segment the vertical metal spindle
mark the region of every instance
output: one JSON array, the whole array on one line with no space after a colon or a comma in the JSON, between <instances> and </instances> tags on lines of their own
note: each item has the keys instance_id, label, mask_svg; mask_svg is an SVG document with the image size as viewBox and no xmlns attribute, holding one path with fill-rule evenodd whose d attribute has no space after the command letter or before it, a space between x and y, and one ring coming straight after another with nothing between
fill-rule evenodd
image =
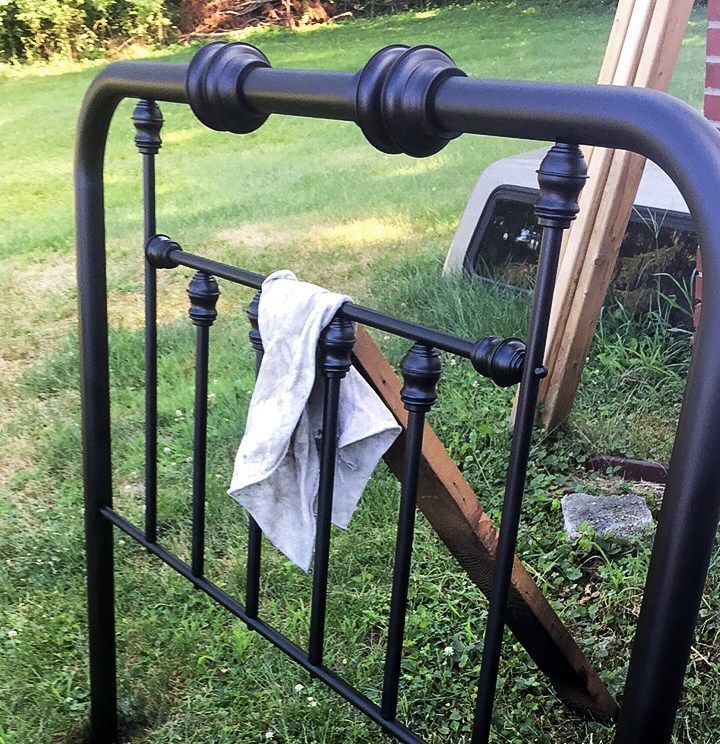
<instances>
[{"instance_id":1,"label":"vertical metal spindle","mask_svg":"<svg viewBox=\"0 0 720 744\"><path fill-rule=\"evenodd\" d=\"M145 537L154 542L157 537L157 381L156 270L146 257L144 262L145 306L145 513ZM134 108L132 119L136 131L135 143L143 158L144 246L156 232L155 177L155 158L161 146L160 131L164 122L161 112L154 100L140 100Z\"/></svg>"},{"instance_id":2,"label":"vertical metal spindle","mask_svg":"<svg viewBox=\"0 0 720 744\"><path fill-rule=\"evenodd\" d=\"M248 547L246 577L246 585L245 608L247 615L251 618L257 618L258 614L261 559L261 541L262 533L259 526L252 516L248 515L249 522L248 527ZM259 330L259 312L260 292L256 292L247 310L247 314L251 327L249 334L250 343L256 354L256 376L259 370L263 354L263 345Z\"/></svg>"},{"instance_id":3,"label":"vertical metal spindle","mask_svg":"<svg viewBox=\"0 0 720 744\"><path fill-rule=\"evenodd\" d=\"M513 564L539 387L546 374L543 362L557 267L563 231L568 228L578 212L577 199L587 177L584 158L578 146L558 143L552 147L542 162L538 172L540 192L535 211L538 223L543 229L540 248L540 255L524 365L519 395L504 497L498 544L495 560L472 740L472 744L486 744L489 740L491 721L502 643L509 586Z\"/></svg>"},{"instance_id":4,"label":"vertical metal spindle","mask_svg":"<svg viewBox=\"0 0 720 744\"><path fill-rule=\"evenodd\" d=\"M191 302L189 315L193 323L197 328L196 341L196 359L194 421L192 510L192 536L191 567L194 577L202 577L204 572L204 548L207 435L209 336L210 327L217 317L216 304L220 294L220 290L214 277L204 272L197 272L190 281L187 292Z\"/></svg>"},{"instance_id":5,"label":"vertical metal spindle","mask_svg":"<svg viewBox=\"0 0 720 744\"><path fill-rule=\"evenodd\" d=\"M402 483L393 574L393 580L381 707L382 716L389 721L396 718L400 674L414 531L425 416L437 398L437 384L441 375L441 363L436 350L423 344L415 344L403 359L401 367L404 383L401 393L401 398L408 413L408 420L405 435L404 469Z\"/></svg>"},{"instance_id":6,"label":"vertical metal spindle","mask_svg":"<svg viewBox=\"0 0 720 744\"><path fill-rule=\"evenodd\" d=\"M330 539L337 447L337 424L341 381L352 365L350 356L355 339L355 330L352 322L342 318L334 318L324 331L321 338L319 368L325 382L320 467L320 478L318 496L310 627L308 655L310 663L318 666L322 664L323 657Z\"/></svg>"}]
</instances>

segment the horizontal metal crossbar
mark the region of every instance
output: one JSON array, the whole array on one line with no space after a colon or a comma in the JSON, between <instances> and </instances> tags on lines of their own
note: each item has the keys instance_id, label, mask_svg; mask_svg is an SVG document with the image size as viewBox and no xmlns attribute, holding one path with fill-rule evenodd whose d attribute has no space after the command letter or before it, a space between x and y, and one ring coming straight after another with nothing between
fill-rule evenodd
<instances>
[{"instance_id":1,"label":"horizontal metal crossbar","mask_svg":"<svg viewBox=\"0 0 720 744\"><path fill-rule=\"evenodd\" d=\"M352 302L345 302L338 312L338 316L395 335L424 344L469 360L478 372L503 386L511 385L520 381L525 353L525 345L518 339L501 339L497 337L487 337L477 341L473 341L358 305ZM146 250L149 262L157 268L171 268L175 266L185 266L245 286L260 290L265 276L184 251L179 245L165 236L161 235L153 237L147 244Z\"/></svg>"},{"instance_id":2,"label":"horizontal metal crossbar","mask_svg":"<svg viewBox=\"0 0 720 744\"><path fill-rule=\"evenodd\" d=\"M258 618L248 615L243 606L211 581L194 575L191 566L156 542L148 541L142 531L111 508L105 507L101 511L102 516L178 573L249 627L275 646L308 672L337 693L376 723L386 732L400 741L409 744L422 744L422 740L405 726L397 721L384 718L379 707L337 675L320 665L311 664L307 653L271 626Z\"/></svg>"}]
</instances>

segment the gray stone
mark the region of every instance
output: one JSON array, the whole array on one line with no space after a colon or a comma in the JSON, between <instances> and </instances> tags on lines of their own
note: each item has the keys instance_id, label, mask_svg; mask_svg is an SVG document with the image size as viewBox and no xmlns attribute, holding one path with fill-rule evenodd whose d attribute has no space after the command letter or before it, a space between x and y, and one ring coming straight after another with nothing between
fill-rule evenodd
<instances>
[{"instance_id":1,"label":"gray stone","mask_svg":"<svg viewBox=\"0 0 720 744\"><path fill-rule=\"evenodd\" d=\"M640 535L653 526L653 520L644 498L636 494L601 496L595 496L584 493L569 493L561 499L565 530L569 540L579 536L579 528L582 523L588 523L599 537L608 537L627 538Z\"/></svg>"}]
</instances>

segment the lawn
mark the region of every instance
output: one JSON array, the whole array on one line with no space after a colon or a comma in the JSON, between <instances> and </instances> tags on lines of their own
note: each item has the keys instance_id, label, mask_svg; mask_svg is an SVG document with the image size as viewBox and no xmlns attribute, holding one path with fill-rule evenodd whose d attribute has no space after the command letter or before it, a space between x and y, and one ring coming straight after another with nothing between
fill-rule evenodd
<instances>
[{"instance_id":1,"label":"lawn","mask_svg":"<svg viewBox=\"0 0 720 744\"><path fill-rule=\"evenodd\" d=\"M6 309L0 329L0 744L81 741L88 710L71 179L74 126L81 98L99 64L6 70L0 81L0 128L5 156L0 182L0 276ZM210 132L196 122L187 108L167 104L158 169L158 226L188 249L261 271L290 266L303 278L348 292L360 301L473 337L488 333L525 335L526 306L471 283L439 279L441 262L473 183L487 163L527 148L529 143L489 138L460 138L431 160L375 153L352 124L275 117L246 138ZM603 315L570 427L554 436L536 436L518 553L613 691L621 690L649 552L647 542L617 544L587 536L571 544L564 539L559 498L568 486L603 492L637 488L610 476L590 476L580 467L589 453L603 451L666 459L687 366L687 340L654 315L637 322L617 307ZM375 742L377 729L175 575L117 534L117 585L120 704L127 742ZM612 17L611 11L556 11L514 2L508 9L475 4L296 32L258 31L249 36L277 66L358 69L377 48L392 42L437 44L471 75L592 82L596 77ZM467 741L487 603L420 517L414 557L400 716L430 742ZM115 118L107 154L107 194L115 488L118 509L139 522L142 512L142 341L140 159L132 143L131 102L124 102ZM328 663L373 699L379 698L398 486L381 466L373 479L348 533L333 533L328 625ZM225 493L252 386L252 357L244 314L248 293L224 284L211 349L208 576L242 597L246 521ZM189 459L192 437L192 327L187 319L186 272L178 270L160 280L160 529L163 542L184 558L189 551ZM479 380L465 365L449 359L432 423L491 514L497 518L506 460L511 393ZM525 653L508 634L494 724L497 742L610 742L613 732L565 710ZM677 742L711 741L720 724L720 591L714 558L678 721ZM303 646L307 635L310 579L268 547L264 554L262 615ZM672 89L695 106L701 103L705 24L695 12ZM158 56L185 62L197 48L185 46ZM402 347L379 337L393 361ZM656 515L661 494L647 490L648 502Z\"/></svg>"}]
</instances>

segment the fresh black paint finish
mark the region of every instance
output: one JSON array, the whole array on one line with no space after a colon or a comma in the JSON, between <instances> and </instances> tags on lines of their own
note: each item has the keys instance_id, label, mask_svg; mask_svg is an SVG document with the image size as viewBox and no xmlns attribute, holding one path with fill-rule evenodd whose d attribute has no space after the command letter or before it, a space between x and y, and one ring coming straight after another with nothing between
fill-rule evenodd
<instances>
[{"instance_id":1,"label":"fresh black paint finish","mask_svg":"<svg viewBox=\"0 0 720 744\"><path fill-rule=\"evenodd\" d=\"M556 144L542 161L538 174L540 193L535 209L538 224L542 229L539 265L530 320L529 337L519 394L508 468L486 630L472 739L473 744L483 744L489 740L493 705L496 688L509 587L513 565L539 388L545 373L543 361L563 231L568 228L578 211L577 199L587 177L584 158L578 145Z\"/></svg>"},{"instance_id":2,"label":"fresh black paint finish","mask_svg":"<svg viewBox=\"0 0 720 744\"><path fill-rule=\"evenodd\" d=\"M395 552L387 647L385 663L381 707L383 717L391 721L396 717L405 623L419 482L419 476L424 428L426 414L437 399L437 387L442 371L439 356L435 349L421 343L415 343L401 362L401 371L404 383L401 393L401 399L408 414L408 418L405 436L405 455Z\"/></svg>"},{"instance_id":3,"label":"fresh black paint finish","mask_svg":"<svg viewBox=\"0 0 720 744\"><path fill-rule=\"evenodd\" d=\"M208 387L209 349L209 331L217 316L216 305L220 295L220 290L214 277L198 270L189 283L187 293L190 300L189 316L196 328L196 359L195 382L193 459L192 486L192 536L191 563L193 575L200 578L204 575L206 481L207 445Z\"/></svg>"},{"instance_id":4,"label":"fresh black paint finish","mask_svg":"<svg viewBox=\"0 0 720 744\"><path fill-rule=\"evenodd\" d=\"M351 354L355 339L355 328L353 323L345 318L335 317L321 334L319 349L318 368L324 387L322 431L321 436L320 466L313 573L308 657L311 663L318 666L322 665L324 645L330 535L338 441L338 419L341 382L351 367Z\"/></svg>"},{"instance_id":5,"label":"fresh black paint finish","mask_svg":"<svg viewBox=\"0 0 720 744\"><path fill-rule=\"evenodd\" d=\"M252 516L248 514L248 550L246 574L245 610L249 617L258 618L261 559L262 533L259 526ZM259 329L259 309L260 293L258 290L253 297L247 311L247 315L250 325L249 339L256 356L256 375L259 370L264 351Z\"/></svg>"},{"instance_id":6,"label":"fresh black paint finish","mask_svg":"<svg viewBox=\"0 0 720 744\"><path fill-rule=\"evenodd\" d=\"M145 535L152 542L157 536L157 345L156 308L157 302L156 269L145 256L144 261L145 349ZM135 144L143 159L144 244L156 233L155 170L155 158L162 144L160 136L163 120L161 112L155 101L142 99L135 106L132 117L136 132Z\"/></svg>"},{"instance_id":7,"label":"fresh black paint finish","mask_svg":"<svg viewBox=\"0 0 720 744\"><path fill-rule=\"evenodd\" d=\"M156 542L150 519L145 533L113 511L110 452L110 414L103 202L103 157L108 128L116 106L126 96L153 101L189 103L200 120L213 129L243 133L257 130L271 113L355 121L371 143L383 152L430 156L462 132L558 142L540 169L541 194L536 213L543 229L541 263L527 350L511 340L473 342L348 303L337 313L336 321L356 321L409 339L427 349L438 349L470 359L477 370L504 385L521 381L519 415L512 446L473 741L487 742L512 556L516 538L537 388L544 371L542 360L560 236L577 210L575 200L585 174L577 144L631 149L657 162L676 183L691 211L700 241L707 290L653 551L615 739L623 744L669 742L720 512L720 458L706 456L718 446L717 422L720 414L720 221L715 201L720 189L720 134L696 112L667 94L632 88L468 79L438 48L393 46L380 51L357 73L273 69L262 53L249 45L216 43L204 47L188 65L120 61L101 71L88 91L80 117L75 171L78 265L91 695L91 738L95 743L117 741L112 526L117 526L358 708L386 732L404 742L419 742L418 737L394 719L395 661L386 666L386 689L381 709L257 617L257 589L250 590L247 609ZM186 252L164 235L147 242L147 261L155 268L190 267L205 274L259 289L263 277ZM411 477L420 448L420 411L405 435L411 437L406 472ZM138 112L138 145L146 160L155 154L143 139L153 127L141 105ZM154 220L154 198L147 198L154 174L146 167L146 236ZM411 539L410 490L407 509L401 511L399 530L406 546ZM259 576L259 534L256 553L248 556L248 575ZM403 546L394 572L403 572L410 549ZM150 321L155 322L152 280L147 285ZM250 335L254 346L261 354L261 338ZM390 634L402 635L401 621Z\"/></svg>"}]
</instances>

